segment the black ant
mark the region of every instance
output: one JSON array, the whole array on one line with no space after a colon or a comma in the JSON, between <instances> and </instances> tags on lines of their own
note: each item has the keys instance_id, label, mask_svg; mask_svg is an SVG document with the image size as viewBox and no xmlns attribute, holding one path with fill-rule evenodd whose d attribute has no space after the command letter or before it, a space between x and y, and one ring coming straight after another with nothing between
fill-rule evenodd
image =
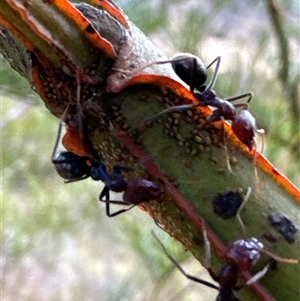
<instances>
[{"instance_id":1,"label":"black ant","mask_svg":"<svg viewBox=\"0 0 300 301\"><path fill-rule=\"evenodd\" d=\"M260 258L260 252L264 252L276 260L289 263L298 263L298 260L281 258L264 249L264 245L255 238L237 240L228 246L226 250L225 257L226 263L219 273L215 273L210 266L210 244L207 238L205 229L203 231L206 253L206 261L207 269L210 275L215 281L219 283L219 287L209 282L186 273L176 260L169 254L165 247L152 230L152 234L162 248L165 254L170 260L184 276L191 280L205 285L219 291L216 301L242 301L234 295L233 290L238 290L242 288L244 284L237 285L237 283L239 276L242 271L250 271ZM245 284L249 285L257 281L265 275L270 265L266 265L263 270L262 270L250 278Z\"/></svg>"},{"instance_id":2,"label":"black ant","mask_svg":"<svg viewBox=\"0 0 300 301\"><path fill-rule=\"evenodd\" d=\"M138 70L140 70L153 65L171 63L172 67L177 75L188 85L195 98L199 101L199 106L211 106L216 108L206 121L213 122L220 120L228 120L232 121L232 130L241 142L245 144L251 150L255 144L255 132L259 132L263 133L263 130L257 130L255 119L247 109L252 98L252 93L248 93L225 99L219 98L214 90L212 90L216 80L220 64L221 58L220 56L215 59L206 67L200 58L188 53L182 53L174 56L171 60L154 62ZM191 104L189 105L182 105L174 106L162 111L151 118L156 117L161 114L177 110L189 109L198 105ZM207 79L207 69L211 67L216 62L216 68L211 82L206 87L205 83ZM236 104L232 104L232 102L243 98L247 98L246 103ZM237 108L241 109L238 112ZM196 89L199 92L195 92Z\"/></svg>"},{"instance_id":3,"label":"black ant","mask_svg":"<svg viewBox=\"0 0 300 301\"><path fill-rule=\"evenodd\" d=\"M90 177L94 180L104 182L105 186L99 196L99 200L106 203L106 212L107 216L112 217L118 215L131 209L136 205L156 199L160 196L161 192L155 183L144 179L134 179L126 181L123 176L122 171L132 171L132 168L126 166L116 165L113 168L113 173L109 174L104 163L88 156L80 156L72 152L66 151L56 153L60 139L62 128L62 122L60 122L57 138L52 155L52 162L58 174L63 178L65 183L68 183L83 180ZM124 192L123 201L116 201L110 200L110 191L117 192ZM110 204L116 204L130 206L129 208L120 210L113 213L110 212Z\"/></svg>"}]
</instances>

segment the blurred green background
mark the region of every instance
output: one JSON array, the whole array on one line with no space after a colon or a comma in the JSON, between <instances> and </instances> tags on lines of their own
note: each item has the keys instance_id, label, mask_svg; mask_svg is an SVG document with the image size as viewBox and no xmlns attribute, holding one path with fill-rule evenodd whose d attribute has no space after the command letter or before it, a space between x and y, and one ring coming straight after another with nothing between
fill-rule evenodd
<instances>
[{"instance_id":1,"label":"blurred green background","mask_svg":"<svg viewBox=\"0 0 300 301\"><path fill-rule=\"evenodd\" d=\"M202 277L201 267L178 245L156 228L152 220L137 208L126 214L110 219L105 216L104 206L97 201L102 185L90 179L66 185L54 170L50 160L53 145L56 137L58 122L45 108L42 102L31 90L27 82L11 69L6 61L1 58L0 62L1 70L1 175L2 179L1 200L1 262L2 300L48 300L81 300L138 301L213 300L216 292L199 284L192 283L184 278L165 257L160 248L150 234L151 229L155 229L172 254L181 262L189 273ZM300 5L298 0L278 1L280 15L279 26L267 7L269 1L219 1L121 0L117 2L134 23L142 29L158 47L170 57L177 52L190 52L199 56L208 64L217 56L221 55L222 61L215 89L223 98L251 91L255 94L249 108L257 119L258 127L266 130L266 147L263 154L300 188L299 131L299 85Z\"/></svg>"}]
</instances>

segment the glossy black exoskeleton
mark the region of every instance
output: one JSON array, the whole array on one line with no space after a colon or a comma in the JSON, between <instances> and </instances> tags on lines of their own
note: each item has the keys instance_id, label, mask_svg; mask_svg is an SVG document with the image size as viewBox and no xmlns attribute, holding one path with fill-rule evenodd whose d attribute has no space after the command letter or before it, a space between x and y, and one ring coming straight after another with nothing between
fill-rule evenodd
<instances>
[{"instance_id":1,"label":"glossy black exoskeleton","mask_svg":"<svg viewBox=\"0 0 300 301\"><path fill-rule=\"evenodd\" d=\"M57 172L64 180L67 183L83 180L89 177L96 181L102 181L105 185L99 197L99 200L106 203L106 212L107 216L111 217L127 211L131 209L136 205L156 199L160 196L161 192L158 186L154 182L139 178L126 181L123 175L122 171L132 171L132 168L125 166L115 165L111 174L107 171L105 164L88 156L80 156L72 152L64 151L56 154L62 130L62 123L60 123L57 137L52 156L52 162ZM124 192L123 201L118 201L110 200L110 191L117 192ZM110 212L110 205L113 204L131 206L113 213Z\"/></svg>"},{"instance_id":2,"label":"glossy black exoskeleton","mask_svg":"<svg viewBox=\"0 0 300 301\"><path fill-rule=\"evenodd\" d=\"M81 156L76 155L75 153L63 151L59 153L53 158L52 157L52 162L58 174L63 178L65 183L68 183L85 179L89 177L91 170L91 166L86 163L89 157Z\"/></svg>"},{"instance_id":3,"label":"glossy black exoskeleton","mask_svg":"<svg viewBox=\"0 0 300 301\"><path fill-rule=\"evenodd\" d=\"M171 61L164 61L166 62L170 62L172 67L175 72L186 84L190 86L191 93L196 89L202 93L206 88L204 84L207 79L207 69L211 67L216 61L218 70L220 62L220 57L218 57L206 67L202 60L198 57L187 53L181 53L172 57ZM213 86L214 82L217 79L213 77L212 82L209 86ZM217 76L217 73L214 74Z\"/></svg>"}]
</instances>

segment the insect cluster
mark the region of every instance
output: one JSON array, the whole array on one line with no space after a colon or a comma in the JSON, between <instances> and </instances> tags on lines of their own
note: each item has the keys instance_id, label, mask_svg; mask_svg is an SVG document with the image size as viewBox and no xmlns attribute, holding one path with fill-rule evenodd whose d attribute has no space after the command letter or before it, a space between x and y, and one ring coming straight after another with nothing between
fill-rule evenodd
<instances>
[{"instance_id":1,"label":"insect cluster","mask_svg":"<svg viewBox=\"0 0 300 301\"><path fill-rule=\"evenodd\" d=\"M123 62L128 60L127 52L132 52L128 65L134 68L136 59L143 47L140 48L138 34L131 34L135 29L121 10L110 0L91 0L86 3L73 4L69 1L12 1L5 1L7 7L0 19L0 24L14 34L27 49L24 53L25 71L31 66L31 72L28 77L39 94L51 105L58 104L53 111L59 117L64 106L59 101L72 98L73 85L77 84L77 102L78 116L81 116L81 105L85 99L87 104L90 97L107 92L107 73L118 60ZM163 184L159 186L156 178L151 181L145 178L126 176L133 171L132 167L119 164L114 165L110 171L101 159L85 155L81 156L71 151L58 152L58 146L60 142L64 118L60 117L63 121L59 125L57 138L52 155L52 162L58 174L68 183L79 181L89 178L105 183L98 200L104 202L107 216L112 217L128 211L137 205L161 199L163 192ZM197 107L214 107L213 113L207 118L205 126L214 122L227 120L231 122L232 131L241 142L251 150L255 147L255 133L264 131L257 129L255 119L248 110L252 97L252 92L225 99L220 98L213 89L218 74L221 58L218 57L206 67L200 58L190 54L182 53L167 61L154 62L142 69L155 64L171 64L176 74L190 87L190 91L197 104L173 106L159 113L159 115L169 112ZM255 238L237 240L229 245L224 255L226 263L219 273L214 273L209 263L207 267L211 276L219 285L214 285L207 281L188 275L167 252L162 244L163 250L180 271L190 279L219 291L217 301L239 301L232 291L242 288L237 283L241 272L250 271L260 257L261 252L265 252L263 244ZM74 40L73 31L68 34L49 35L46 25L52 24L54 13L65 18L55 18L55 29L64 31L66 24L77 25L76 36L76 51L71 54L69 50L69 42ZM286 235L287 240L293 242L296 229L289 224L289 220L276 216L269 216L273 225ZM263 276L268 271L266 266L262 271L250 278L245 284L251 284ZM208 262L210 257L209 242L203 225L204 242L207 247L206 257ZM207 72L215 63L216 67L211 82L205 85L208 76ZM123 200L112 200L109 192L123 192ZM88 86L88 94L81 93L80 88L81 81ZM126 208L112 212L111 205L122 205ZM115 23L107 23L108 18L102 20L101 16L112 16ZM20 17L21 26L15 25L16 15ZM115 82L111 91L116 91L120 86ZM121 36L111 42L116 31ZM95 108L91 106L89 110L98 112L100 105ZM106 59L102 61L97 53L103 53ZM76 84L72 70L76 69ZM126 77L120 68L120 78ZM233 103L241 99L247 99L242 103ZM14 40L9 33L7 41ZM40 18L41 12L54 12L45 14ZM101 13L95 15L99 6ZM66 84L64 91L58 89ZM27 63L27 56L30 51L30 58ZM0 32L5 36L5 29ZM273 256L277 261L282 259ZM119 80L122 88L123 80ZM110 27L105 24L115 24ZM128 129L126 123L123 128ZM115 25L118 22L123 26ZM282 260L291 263L291 260ZM135 48L131 46L136 43ZM103 74L98 73L103 70Z\"/></svg>"},{"instance_id":2,"label":"insect cluster","mask_svg":"<svg viewBox=\"0 0 300 301\"><path fill-rule=\"evenodd\" d=\"M154 182L141 178L126 180L123 173L128 173L132 171L131 167L120 165L115 165L111 173L107 171L105 164L100 160L85 156L80 156L70 151L57 152L62 130L62 121L59 126L57 138L52 155L52 162L59 175L68 183L85 179L89 177L97 181L102 181L105 185L99 196L99 200L105 203L107 216L112 217L128 211L137 205L159 199L162 193L161 188ZM257 131L255 119L248 110L249 104L252 98L252 92L225 99L221 99L212 88L216 80L221 59L217 57L207 68L200 59L190 54L180 54L168 61L155 62L151 64L163 64L170 63L177 74L190 88L191 93L200 102L196 106L210 106L216 108L207 119L207 123L223 120L230 120L232 129L241 142L251 149L255 146L255 135ZM242 271L250 271L260 257L260 253L264 251L264 245L255 238L237 240L228 246L225 255L226 263L219 273L215 273L208 263L207 268L210 275L219 285L218 286L209 282L187 274L167 251L158 238L154 235L168 257L183 274L188 278L218 291L217 301L241 301L234 295L233 290L239 290L243 285L237 284ZM249 285L264 276L268 269L267 265L263 270L249 279L245 284ZM207 78L207 69L216 63L216 68L210 84L205 85ZM183 110L188 108L195 107L195 104L170 107L159 114L177 110ZM117 192L123 192L123 201L110 200L110 191ZM208 262L210 258L209 244L205 229L203 229L204 242L207 247L206 257ZM112 204L128 206L127 208L112 213L111 208ZM246 98L246 102L237 104L231 103L242 98ZM275 259L291 263L293 261L276 257ZM268 253L272 258L272 253Z\"/></svg>"}]
</instances>

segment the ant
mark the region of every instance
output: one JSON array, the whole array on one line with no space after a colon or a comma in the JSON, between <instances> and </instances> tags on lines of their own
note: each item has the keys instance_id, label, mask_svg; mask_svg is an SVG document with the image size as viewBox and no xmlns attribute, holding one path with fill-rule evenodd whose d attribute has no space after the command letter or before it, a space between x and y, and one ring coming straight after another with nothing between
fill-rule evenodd
<instances>
[{"instance_id":1,"label":"ant","mask_svg":"<svg viewBox=\"0 0 300 301\"><path fill-rule=\"evenodd\" d=\"M166 109L151 118L156 117L159 115L176 110L188 109L197 106L211 106L216 108L213 112L211 116L208 117L207 122L213 122L221 120L228 120L232 121L232 130L241 142L247 146L251 150L255 145L255 132L264 133L264 130L257 130L255 119L248 110L249 104L253 95L252 93L248 93L225 99L219 98L215 91L212 89L216 80L221 60L220 56L216 58L206 67L200 58L188 53L181 53L174 56L171 60L154 62L138 70L140 70L156 64L163 64L170 63L175 72L186 84L190 86L190 90L194 97L199 101L198 105L191 104L174 106ZM205 83L207 79L207 70L216 62L216 67L211 81L206 87ZM243 98L247 98L246 103L232 104L232 102Z\"/></svg>"},{"instance_id":2,"label":"ant","mask_svg":"<svg viewBox=\"0 0 300 301\"><path fill-rule=\"evenodd\" d=\"M91 158L88 156L80 156L72 152L66 151L57 153L57 150L61 135L62 127L62 122L60 122L57 137L52 155L52 162L58 174L63 178L65 183L69 183L77 181L83 180L89 177L96 181L100 181L104 182L105 186L99 196L99 200L106 203L106 213L109 218L125 212L142 203L156 199L160 196L161 192L155 183L147 180L138 178L126 181L123 176L122 171L132 171L132 168L126 166L116 165L113 167L113 171L112 175L107 172L105 164L101 161ZM110 191L117 192L124 192L123 201L116 201L110 200ZM129 208L123 209L113 213L110 212L110 204L114 204L130 206Z\"/></svg>"},{"instance_id":3,"label":"ant","mask_svg":"<svg viewBox=\"0 0 300 301\"><path fill-rule=\"evenodd\" d=\"M226 264L224 265L219 273L213 271L210 265L210 244L207 238L205 229L203 229L203 235L205 244L207 269L212 279L219 283L219 287L209 282L186 273L176 260L169 254L165 247L152 230L152 234L159 244L168 258L185 277L193 281L210 287L219 291L216 301L242 301L234 295L233 290L239 290L245 285L243 284L237 285L239 274L243 271L249 271L256 264L260 257L260 252L264 252L274 259L278 261L290 263L298 263L298 260L282 258L264 249L264 245L255 238L237 240L228 246L225 253ZM245 284L248 285L249 285L257 281L265 275L269 267L268 263L262 270L250 278Z\"/></svg>"}]
</instances>

